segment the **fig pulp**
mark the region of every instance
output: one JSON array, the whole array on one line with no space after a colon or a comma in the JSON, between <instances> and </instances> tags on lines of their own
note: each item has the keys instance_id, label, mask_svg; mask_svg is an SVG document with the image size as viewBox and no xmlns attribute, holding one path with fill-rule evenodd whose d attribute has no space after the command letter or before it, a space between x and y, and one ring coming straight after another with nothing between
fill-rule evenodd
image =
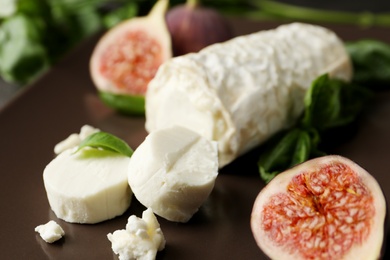
<instances>
[{"instance_id":1,"label":"fig pulp","mask_svg":"<svg viewBox=\"0 0 390 260\"><path fill-rule=\"evenodd\" d=\"M144 114L144 96L149 82L154 76L161 63L172 57L171 42L170 36L165 21L165 15L169 4L168 0L158 0L148 15L143 17L132 18L119 24L108 31L98 42L93 52L90 62L90 71L92 79L99 92L99 95L106 104L122 112Z\"/></svg>"},{"instance_id":2,"label":"fig pulp","mask_svg":"<svg viewBox=\"0 0 390 260\"><path fill-rule=\"evenodd\" d=\"M171 35L173 52L174 52L174 57L193 52L197 52L207 46L216 43L225 41L233 37L233 34L230 25L226 19L214 9L201 6L196 0L187 0L187 3L179 5L169 10L166 17L168 28Z\"/></svg>"},{"instance_id":3,"label":"fig pulp","mask_svg":"<svg viewBox=\"0 0 390 260\"><path fill-rule=\"evenodd\" d=\"M259 247L272 259L367 259L379 259L381 252L384 234L384 223L386 212L386 205L383 193L376 180L365 170L347 158L332 155L314 159L306 162L276 176L259 194L254 204L251 219L251 226L254 237Z\"/></svg>"}]
</instances>

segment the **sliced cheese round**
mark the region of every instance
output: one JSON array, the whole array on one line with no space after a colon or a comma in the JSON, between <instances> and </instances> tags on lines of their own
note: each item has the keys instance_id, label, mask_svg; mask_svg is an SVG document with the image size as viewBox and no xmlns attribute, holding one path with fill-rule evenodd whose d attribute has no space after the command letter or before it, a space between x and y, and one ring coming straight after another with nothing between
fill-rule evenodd
<instances>
[{"instance_id":1,"label":"sliced cheese round","mask_svg":"<svg viewBox=\"0 0 390 260\"><path fill-rule=\"evenodd\" d=\"M49 203L56 216L68 222L75 223L95 223L114 218L124 213L130 205L132 193L127 181L127 168L130 158L125 156L106 151L86 148L76 153L75 148L66 150L61 153L48 164L44 170L43 176L44 184L46 190Z\"/></svg>"},{"instance_id":2,"label":"sliced cheese round","mask_svg":"<svg viewBox=\"0 0 390 260\"><path fill-rule=\"evenodd\" d=\"M218 154L217 143L209 140L189 129L177 126L173 126L168 128L156 131L147 136L143 143L136 149L131 158L128 169L128 178L129 184L136 198L145 206L152 209L154 213L162 217L171 221L182 222L187 222L199 208L208 197L214 186L215 180L218 174Z\"/></svg>"},{"instance_id":3,"label":"sliced cheese round","mask_svg":"<svg viewBox=\"0 0 390 260\"><path fill-rule=\"evenodd\" d=\"M351 79L352 69L350 59L342 41L331 31L323 27L301 23L293 23L280 26L273 30L263 31L235 38L226 42L212 45L199 52L173 58L161 65L155 77L148 86L146 97L146 129L151 132L174 125L179 125L189 128L207 138L218 142L219 156L219 167L224 166L240 155L262 143L275 133L293 124L304 109L304 95L314 79L328 72L331 76L346 80Z\"/></svg>"}]
</instances>

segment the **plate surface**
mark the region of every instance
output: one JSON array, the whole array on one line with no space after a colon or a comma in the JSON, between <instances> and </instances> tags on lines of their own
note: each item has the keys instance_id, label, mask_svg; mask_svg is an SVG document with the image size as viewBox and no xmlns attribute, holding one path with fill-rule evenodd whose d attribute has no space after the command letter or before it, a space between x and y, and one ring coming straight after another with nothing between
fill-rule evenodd
<instances>
[{"instance_id":1,"label":"plate surface","mask_svg":"<svg viewBox=\"0 0 390 260\"><path fill-rule=\"evenodd\" d=\"M117 114L102 104L98 97L89 75L88 64L92 50L99 35L81 45L34 84L26 89L0 111L0 169L2 178L0 182L1 212L0 218L2 238L0 249L2 259L117 259L111 250L110 243L106 237L107 233L124 228L129 215L134 214L140 216L144 208L134 199L130 208L123 216L99 224L91 225L70 224L58 219L50 209L42 181L42 174L45 167L54 157L53 146L73 132L78 132L82 125L89 124L125 139L134 149L140 144L147 134L144 128L144 117L128 117ZM221 170L214 191L199 212L186 224L172 223L158 217L167 242L166 250L158 254L158 259L267 259L256 245L249 227L250 214L255 197L264 186L258 175L256 164L257 156L256 150L243 156ZM350 158L369 171L380 183L386 196L390 198L390 92L383 92L363 116L356 131L348 139L338 145L333 152ZM382 28L363 29L350 26L329 26L346 41L367 38L374 38L390 42L390 36L387 30ZM66 232L66 237L54 244L46 244L33 229L38 225L45 223L52 219L57 221ZM231 19L237 35L275 27L277 23L253 22L236 19Z\"/></svg>"}]
</instances>

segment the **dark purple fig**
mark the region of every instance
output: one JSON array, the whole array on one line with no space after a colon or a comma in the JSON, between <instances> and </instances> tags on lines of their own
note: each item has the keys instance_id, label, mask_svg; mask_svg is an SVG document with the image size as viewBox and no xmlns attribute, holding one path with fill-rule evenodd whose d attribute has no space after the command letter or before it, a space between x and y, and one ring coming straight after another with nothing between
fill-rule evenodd
<instances>
[{"instance_id":1,"label":"dark purple fig","mask_svg":"<svg viewBox=\"0 0 390 260\"><path fill-rule=\"evenodd\" d=\"M192 52L197 52L207 46L216 43L225 41L233 37L232 29L226 18L224 17L214 9L202 6L195 0L187 0L186 4L178 5L169 10L166 16L167 25L172 39L172 44L174 56L177 56Z\"/></svg>"}]
</instances>

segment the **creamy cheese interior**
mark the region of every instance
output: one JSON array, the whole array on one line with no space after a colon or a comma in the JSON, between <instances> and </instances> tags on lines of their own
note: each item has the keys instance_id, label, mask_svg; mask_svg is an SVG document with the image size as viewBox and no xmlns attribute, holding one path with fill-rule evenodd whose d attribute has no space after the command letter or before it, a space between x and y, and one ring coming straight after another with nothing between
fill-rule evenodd
<instances>
[{"instance_id":1,"label":"creamy cheese interior","mask_svg":"<svg viewBox=\"0 0 390 260\"><path fill-rule=\"evenodd\" d=\"M153 212L171 221L183 222L187 222L203 203L206 200L214 186L215 180L218 174L218 160L217 143L209 140L205 138L193 131L179 126L174 126L151 133L139 147L135 151L130 160L128 168L128 178L129 184L135 196L144 206L152 208Z\"/></svg>"},{"instance_id":2,"label":"creamy cheese interior","mask_svg":"<svg viewBox=\"0 0 390 260\"><path fill-rule=\"evenodd\" d=\"M75 223L95 223L110 219L123 214L129 206L131 201L131 191L127 181L127 168L129 161L129 157L114 154L108 155L106 151L98 151L98 153L103 153L101 157L88 158L84 157L82 151L74 154L74 150L68 149L61 153L46 166L43 176L45 188L51 209L55 212L56 216L68 222Z\"/></svg>"}]
</instances>

